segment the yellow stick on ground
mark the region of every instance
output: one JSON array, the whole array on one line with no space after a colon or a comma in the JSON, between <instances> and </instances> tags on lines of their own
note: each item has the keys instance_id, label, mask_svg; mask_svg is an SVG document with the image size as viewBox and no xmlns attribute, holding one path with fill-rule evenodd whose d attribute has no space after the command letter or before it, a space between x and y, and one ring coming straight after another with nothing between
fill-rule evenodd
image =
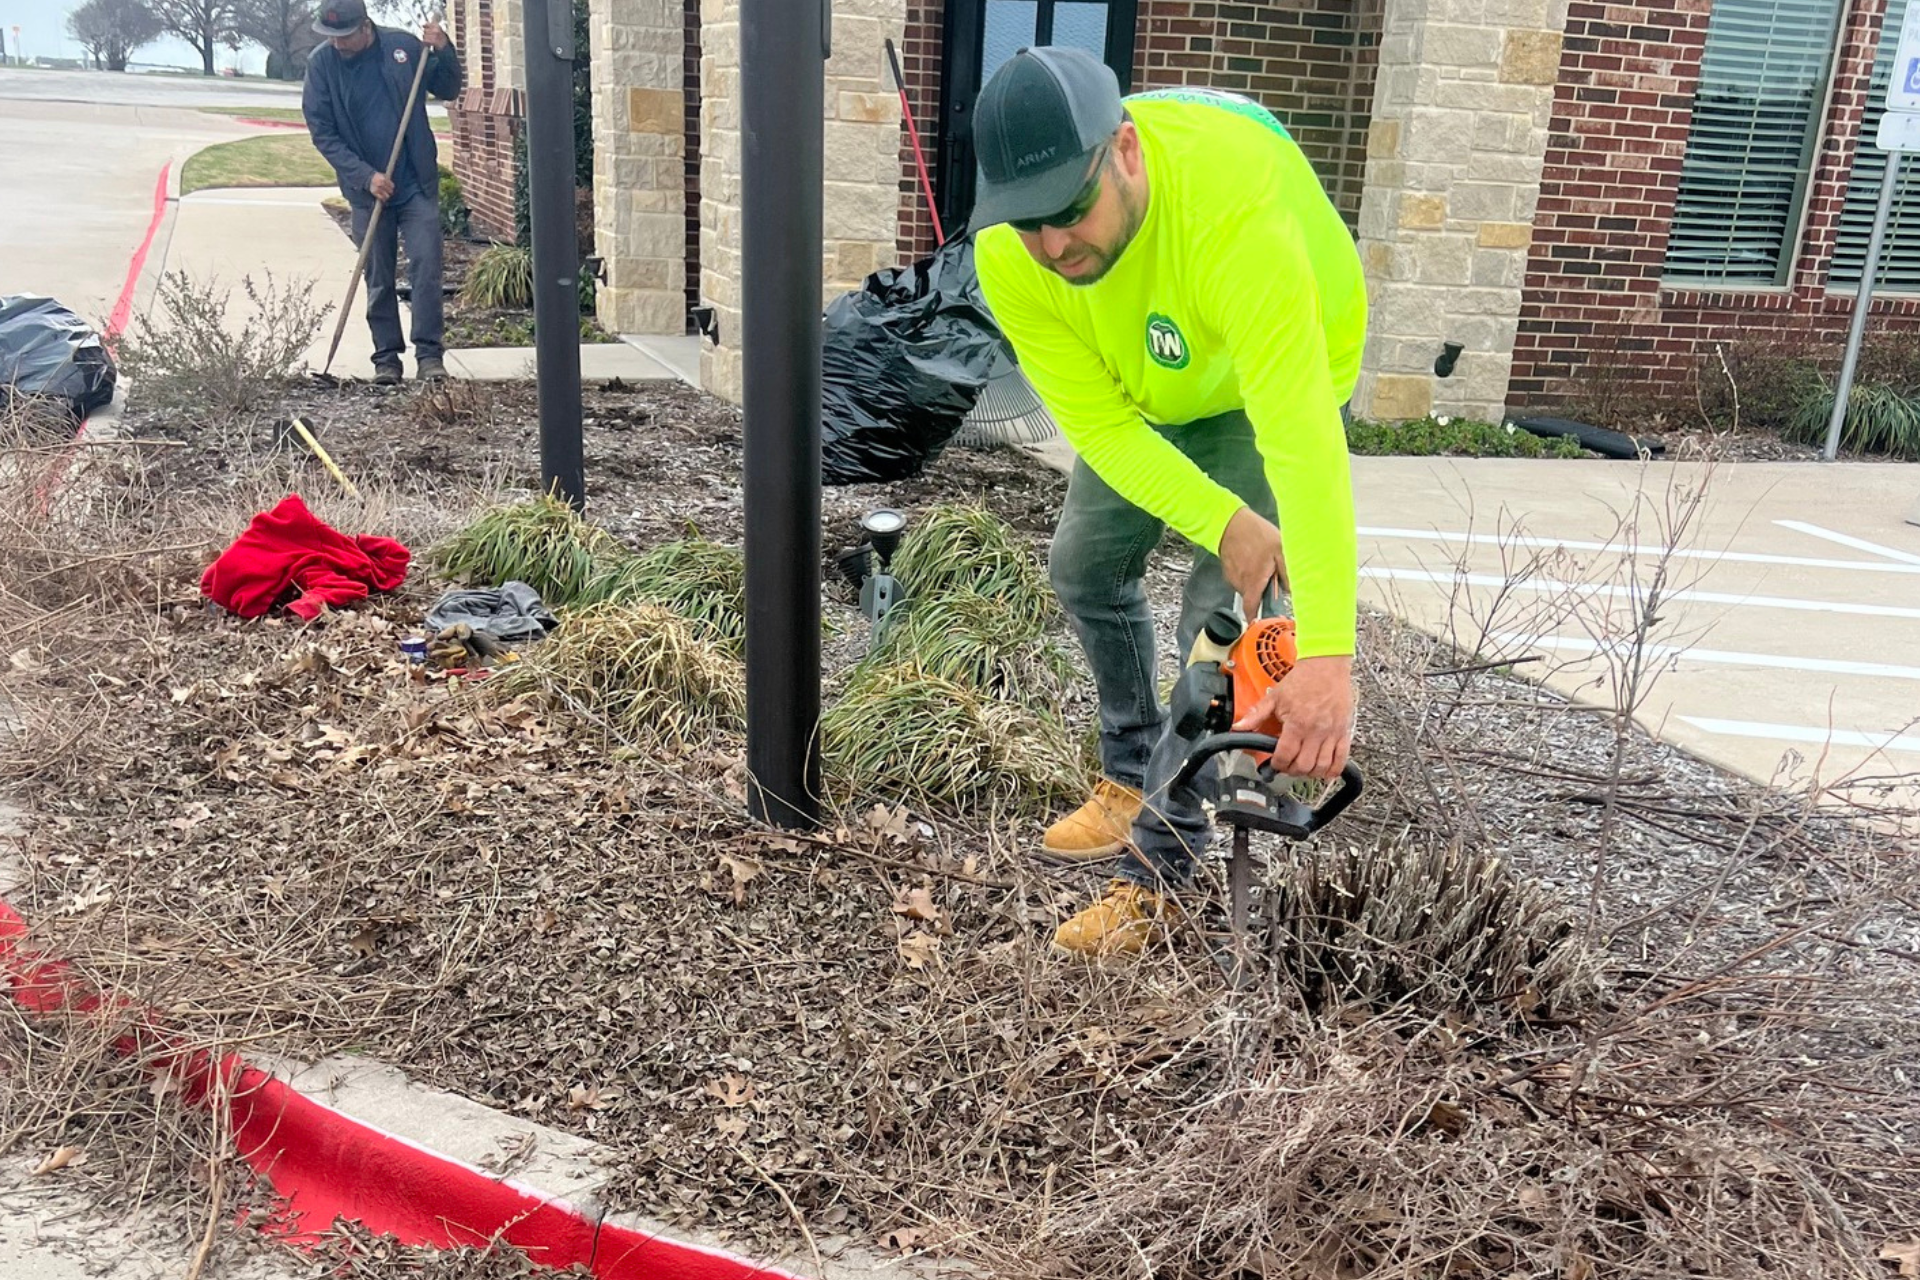
<instances>
[{"instance_id":1,"label":"yellow stick on ground","mask_svg":"<svg viewBox=\"0 0 1920 1280\"><path fill-rule=\"evenodd\" d=\"M345 475L300 418L294 418L291 425L293 429L333 477L341 486L348 496L356 499L360 496L356 487Z\"/></svg>"}]
</instances>

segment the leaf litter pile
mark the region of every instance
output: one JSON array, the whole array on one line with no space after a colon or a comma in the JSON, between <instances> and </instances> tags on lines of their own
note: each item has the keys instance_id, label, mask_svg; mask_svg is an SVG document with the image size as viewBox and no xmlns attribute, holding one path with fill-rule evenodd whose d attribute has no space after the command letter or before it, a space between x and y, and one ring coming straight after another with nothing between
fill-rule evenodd
<instances>
[{"instance_id":1,"label":"leaf litter pile","mask_svg":"<svg viewBox=\"0 0 1920 1280\"><path fill-rule=\"evenodd\" d=\"M422 566L401 592L311 625L222 618L197 600L197 569L251 512L181 495L201 447L184 427L177 443L92 468L50 517L8 501L4 540L33 548L0 568L6 697L18 722L0 764L31 818L15 902L49 948L209 1040L299 1058L349 1050L605 1145L614 1204L798 1266L849 1248L962 1258L1009 1277L1893 1275L1919 1247L1916 865L1901 814L1821 808L1722 776L1646 738L1376 615L1364 619L1358 749L1369 795L1317 844L1273 849L1250 941L1260 980L1234 992L1216 964L1220 910L1203 898L1169 946L1136 967L1087 966L1048 955L1048 934L1102 879L1033 862L1047 791L1019 781L944 803L897 778L844 795L818 834L760 829L745 816L744 744L730 713L654 735L648 721L545 683L427 679L396 651L440 587ZM19 1084L41 1031L11 1015L0 1043L0 1148L97 1150L91 1169L130 1168L128 1089L92 1106L99 1080L69 1071L55 1095ZM470 521L474 497L443 474L483 475L498 459L467 443L472 424L427 425L407 447L462 461L427 474L392 460L386 495L321 508L336 526L437 544ZM1034 544L1060 483L1005 455L956 453L890 498L905 510L983 496ZM663 457L679 432L674 391L651 416L589 446ZM713 470L659 493L656 509L706 504L737 456L705 425ZM221 483L227 494L271 495L297 465L277 456ZM690 532L607 523L641 555ZM1090 706L1083 678L1051 707L1083 735ZM864 647L831 643L840 694ZM22 447L8 463L23 479L46 460ZM1170 548L1154 562L1160 595L1180 561ZM738 526L708 519L697 536L727 542ZM834 493L840 515L882 495ZM911 670L892 653L867 672Z\"/></svg>"}]
</instances>

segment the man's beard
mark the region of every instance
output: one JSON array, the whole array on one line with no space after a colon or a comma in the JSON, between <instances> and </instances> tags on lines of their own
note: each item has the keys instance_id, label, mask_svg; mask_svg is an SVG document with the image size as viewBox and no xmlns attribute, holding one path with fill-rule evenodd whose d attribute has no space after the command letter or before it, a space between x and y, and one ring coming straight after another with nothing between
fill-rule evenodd
<instances>
[{"instance_id":1,"label":"man's beard","mask_svg":"<svg viewBox=\"0 0 1920 1280\"><path fill-rule=\"evenodd\" d=\"M1125 218L1122 233L1116 244L1107 248L1085 247L1086 257L1097 263L1097 269L1078 276L1061 276L1070 286L1085 287L1096 283L1105 277L1119 261L1136 237L1144 220L1144 206L1133 190L1122 189L1122 201Z\"/></svg>"}]
</instances>

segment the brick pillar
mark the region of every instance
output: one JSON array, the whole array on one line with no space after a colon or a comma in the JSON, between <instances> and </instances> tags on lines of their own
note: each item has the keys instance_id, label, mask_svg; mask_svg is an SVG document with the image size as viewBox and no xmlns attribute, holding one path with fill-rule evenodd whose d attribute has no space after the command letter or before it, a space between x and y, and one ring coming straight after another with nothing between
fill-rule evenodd
<instances>
[{"instance_id":1,"label":"brick pillar","mask_svg":"<svg viewBox=\"0 0 1920 1280\"><path fill-rule=\"evenodd\" d=\"M1359 417L1398 421L1438 412L1498 421L1504 412L1533 217L1538 199L1568 0L1388 0L1370 128L1359 237L1371 302L1369 336L1354 408ZM1464 346L1451 378L1437 378L1432 367L1448 341Z\"/></svg>"},{"instance_id":2,"label":"brick pillar","mask_svg":"<svg viewBox=\"0 0 1920 1280\"><path fill-rule=\"evenodd\" d=\"M900 212L900 109L887 66L884 39L902 40L907 0L834 0L831 58L826 67L822 272L823 302L859 286L869 273L894 260ZM701 218L701 294L715 310L720 340L703 351L702 378L707 390L736 402L741 399L740 304L740 54L738 0L703 0Z\"/></svg>"},{"instance_id":3,"label":"brick pillar","mask_svg":"<svg viewBox=\"0 0 1920 1280\"><path fill-rule=\"evenodd\" d=\"M597 318L611 332L635 334L682 334L685 330L685 69L685 15L682 0L593 0L590 26L593 62L596 250L606 264L607 280L597 292Z\"/></svg>"}]
</instances>

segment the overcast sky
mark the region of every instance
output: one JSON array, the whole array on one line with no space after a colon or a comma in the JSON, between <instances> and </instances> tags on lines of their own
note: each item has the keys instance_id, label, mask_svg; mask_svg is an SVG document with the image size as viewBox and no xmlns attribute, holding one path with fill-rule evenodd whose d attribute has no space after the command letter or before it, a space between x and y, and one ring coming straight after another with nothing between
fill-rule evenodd
<instances>
[{"instance_id":1,"label":"overcast sky","mask_svg":"<svg viewBox=\"0 0 1920 1280\"><path fill-rule=\"evenodd\" d=\"M85 0L0 0L0 27L4 27L9 56L79 58L85 51L66 34L67 16ZM198 70L202 62L192 46L170 36L140 48L133 57L135 63L179 66ZM237 54L222 48L216 51L216 69L238 66L243 72L258 74L264 71L264 53L256 47L246 45ZM20 48L14 47L16 26Z\"/></svg>"}]
</instances>

